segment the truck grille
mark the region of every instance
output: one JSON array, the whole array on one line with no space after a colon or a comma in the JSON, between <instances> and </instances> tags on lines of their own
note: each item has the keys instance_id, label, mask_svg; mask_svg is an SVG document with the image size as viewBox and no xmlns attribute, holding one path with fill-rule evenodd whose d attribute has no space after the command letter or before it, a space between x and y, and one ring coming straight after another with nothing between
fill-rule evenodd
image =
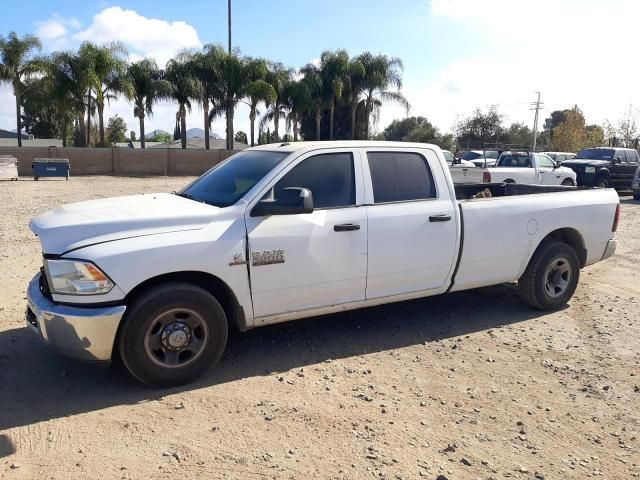
<instances>
[{"instance_id":1,"label":"truck grille","mask_svg":"<svg viewBox=\"0 0 640 480\"><path fill-rule=\"evenodd\" d=\"M41 292L47 299L52 300L52 298L47 279L43 266L40 269L39 287Z\"/></svg>"}]
</instances>

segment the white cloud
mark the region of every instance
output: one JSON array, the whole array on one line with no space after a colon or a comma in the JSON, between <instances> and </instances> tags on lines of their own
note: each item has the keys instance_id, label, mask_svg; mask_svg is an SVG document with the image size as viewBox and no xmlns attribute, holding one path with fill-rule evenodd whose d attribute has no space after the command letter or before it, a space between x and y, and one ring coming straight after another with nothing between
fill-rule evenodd
<instances>
[{"instance_id":1,"label":"white cloud","mask_svg":"<svg viewBox=\"0 0 640 480\"><path fill-rule=\"evenodd\" d=\"M143 16L133 10L126 10L119 7L110 7L101 11L93 17L93 21L89 27L73 34L72 38L77 42L88 40L99 44L115 41L120 41L130 50L131 54L153 57L162 66L173 56L183 49L200 48L202 44L194 27L183 21L167 21Z\"/></svg>"},{"instance_id":2,"label":"white cloud","mask_svg":"<svg viewBox=\"0 0 640 480\"><path fill-rule=\"evenodd\" d=\"M637 43L635 19L640 15L640 2L635 0L491 0L430 0L430 14L453 23L452 35L461 32L472 35L482 47L483 54L456 60L427 78L412 76L410 65L405 72L405 94L412 105L411 115L425 115L443 130L451 130L458 116L467 114L477 107L485 109L494 104L507 121L520 121L533 126L533 112L529 110L529 102L535 101L535 91L541 91L544 104L543 119L553 110L580 105L589 123L601 123L607 118L615 122L630 103L640 104L636 80L640 75L640 68L633 57L633 46ZM379 126L383 127L393 119L404 116L402 109L385 105Z\"/></svg>"}]
</instances>

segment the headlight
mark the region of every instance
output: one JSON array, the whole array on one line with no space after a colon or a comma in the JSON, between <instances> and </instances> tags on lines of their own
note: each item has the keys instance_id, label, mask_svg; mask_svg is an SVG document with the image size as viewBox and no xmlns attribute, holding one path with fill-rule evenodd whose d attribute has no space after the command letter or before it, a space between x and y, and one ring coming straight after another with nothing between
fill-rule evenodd
<instances>
[{"instance_id":1,"label":"headlight","mask_svg":"<svg viewBox=\"0 0 640 480\"><path fill-rule=\"evenodd\" d=\"M595 167L591 166L586 166L585 169L585 173L595 173Z\"/></svg>"},{"instance_id":2,"label":"headlight","mask_svg":"<svg viewBox=\"0 0 640 480\"><path fill-rule=\"evenodd\" d=\"M48 276L49 286L50 292L54 294L75 295L85 295L106 294L114 287L114 283L96 266L90 262L75 260L55 260L45 259L45 269Z\"/></svg>"}]
</instances>

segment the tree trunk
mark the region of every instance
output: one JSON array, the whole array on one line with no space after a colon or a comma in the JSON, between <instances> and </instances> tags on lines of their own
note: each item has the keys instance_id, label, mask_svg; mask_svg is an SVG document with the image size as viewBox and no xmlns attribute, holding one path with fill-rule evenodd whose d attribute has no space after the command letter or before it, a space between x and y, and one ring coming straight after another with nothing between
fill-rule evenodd
<instances>
[{"instance_id":1,"label":"tree trunk","mask_svg":"<svg viewBox=\"0 0 640 480\"><path fill-rule=\"evenodd\" d=\"M205 145L205 149L208 150L210 149L210 140L209 135L210 137L209 112L209 100L205 97L203 100L204 122Z\"/></svg>"},{"instance_id":2,"label":"tree trunk","mask_svg":"<svg viewBox=\"0 0 640 480\"><path fill-rule=\"evenodd\" d=\"M369 140L369 128L370 114L370 110L369 106L365 104L365 140Z\"/></svg>"},{"instance_id":3,"label":"tree trunk","mask_svg":"<svg viewBox=\"0 0 640 480\"><path fill-rule=\"evenodd\" d=\"M100 102L96 104L98 108L99 126L99 138L100 146L103 147L105 146L105 140L104 117L104 103Z\"/></svg>"},{"instance_id":4,"label":"tree trunk","mask_svg":"<svg viewBox=\"0 0 640 480\"><path fill-rule=\"evenodd\" d=\"M67 146L67 127L68 129L66 117L63 116L62 121L61 134L62 132L62 144L65 149Z\"/></svg>"},{"instance_id":5,"label":"tree trunk","mask_svg":"<svg viewBox=\"0 0 640 480\"><path fill-rule=\"evenodd\" d=\"M279 110L276 109L274 112L274 136L276 140L276 141L280 141L279 134Z\"/></svg>"},{"instance_id":6,"label":"tree trunk","mask_svg":"<svg viewBox=\"0 0 640 480\"><path fill-rule=\"evenodd\" d=\"M334 119L335 103L333 99L332 99L331 103L330 112L330 126L329 139L333 141L334 123Z\"/></svg>"},{"instance_id":7,"label":"tree trunk","mask_svg":"<svg viewBox=\"0 0 640 480\"><path fill-rule=\"evenodd\" d=\"M255 125L256 111L255 107L252 106L250 112L250 145L254 147L254 129Z\"/></svg>"},{"instance_id":8,"label":"tree trunk","mask_svg":"<svg viewBox=\"0 0 640 480\"><path fill-rule=\"evenodd\" d=\"M182 149L186 149L187 138L186 135L186 110L184 105L180 105L180 113L181 135L181 143Z\"/></svg>"},{"instance_id":9,"label":"tree trunk","mask_svg":"<svg viewBox=\"0 0 640 480\"><path fill-rule=\"evenodd\" d=\"M141 113L139 117L140 133L141 148L145 150L145 136L144 117L144 113Z\"/></svg>"},{"instance_id":10,"label":"tree trunk","mask_svg":"<svg viewBox=\"0 0 640 480\"><path fill-rule=\"evenodd\" d=\"M90 145L90 129L91 123L90 125L91 109L91 95L90 90L88 95L87 112L87 127L86 144L85 146L89 147Z\"/></svg>"},{"instance_id":11,"label":"tree trunk","mask_svg":"<svg viewBox=\"0 0 640 480\"><path fill-rule=\"evenodd\" d=\"M320 140L321 120L321 111L318 107L315 114L316 128L316 140Z\"/></svg>"},{"instance_id":12,"label":"tree trunk","mask_svg":"<svg viewBox=\"0 0 640 480\"><path fill-rule=\"evenodd\" d=\"M227 118L227 150L233 150L234 146L234 132L233 123L234 109L233 100L229 98L227 101L227 112L226 110Z\"/></svg>"},{"instance_id":13,"label":"tree trunk","mask_svg":"<svg viewBox=\"0 0 640 480\"><path fill-rule=\"evenodd\" d=\"M357 103L352 101L351 106L351 140L355 140L356 120L356 115Z\"/></svg>"},{"instance_id":14,"label":"tree trunk","mask_svg":"<svg viewBox=\"0 0 640 480\"><path fill-rule=\"evenodd\" d=\"M14 90L16 105L16 119L17 133L18 147L22 147L21 128L22 130L21 113L21 96L19 88L17 85L14 85Z\"/></svg>"},{"instance_id":15,"label":"tree trunk","mask_svg":"<svg viewBox=\"0 0 640 480\"><path fill-rule=\"evenodd\" d=\"M293 136L294 142L297 142L298 140L298 121L297 114L293 114Z\"/></svg>"}]
</instances>

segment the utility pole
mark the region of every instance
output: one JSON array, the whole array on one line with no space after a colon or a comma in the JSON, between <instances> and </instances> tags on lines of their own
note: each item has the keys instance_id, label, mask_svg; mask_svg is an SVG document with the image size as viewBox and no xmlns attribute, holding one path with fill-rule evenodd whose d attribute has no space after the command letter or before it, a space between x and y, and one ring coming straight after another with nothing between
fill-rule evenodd
<instances>
[{"instance_id":1,"label":"utility pole","mask_svg":"<svg viewBox=\"0 0 640 480\"><path fill-rule=\"evenodd\" d=\"M537 101L532 103L531 106L535 108L529 110L535 109L534 124L533 128L532 151L535 151L536 147L537 139L537 132L539 112L540 109L543 105L540 100L540 92L536 92L537 94Z\"/></svg>"},{"instance_id":2,"label":"utility pole","mask_svg":"<svg viewBox=\"0 0 640 480\"><path fill-rule=\"evenodd\" d=\"M228 52L230 55L232 50L231 29L231 0L228 0Z\"/></svg>"}]
</instances>

